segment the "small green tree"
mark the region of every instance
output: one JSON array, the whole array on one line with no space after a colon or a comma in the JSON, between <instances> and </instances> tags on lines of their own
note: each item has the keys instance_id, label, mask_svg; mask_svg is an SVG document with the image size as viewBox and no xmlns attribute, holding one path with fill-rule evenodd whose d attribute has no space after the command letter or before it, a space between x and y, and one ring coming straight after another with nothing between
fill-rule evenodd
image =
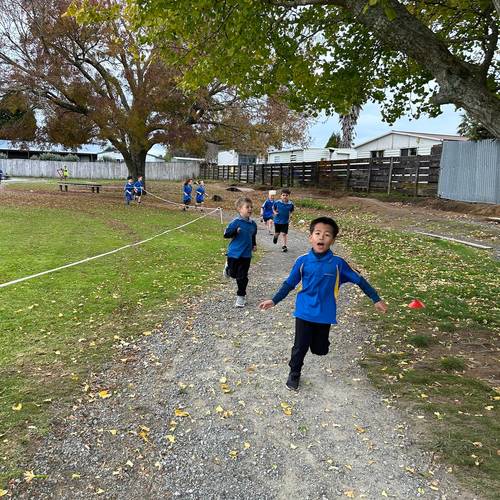
<instances>
[{"instance_id":1,"label":"small green tree","mask_svg":"<svg viewBox=\"0 0 500 500\"><path fill-rule=\"evenodd\" d=\"M325 148L339 148L342 138L340 133L338 132L333 132L328 140L328 141L325 146Z\"/></svg>"}]
</instances>

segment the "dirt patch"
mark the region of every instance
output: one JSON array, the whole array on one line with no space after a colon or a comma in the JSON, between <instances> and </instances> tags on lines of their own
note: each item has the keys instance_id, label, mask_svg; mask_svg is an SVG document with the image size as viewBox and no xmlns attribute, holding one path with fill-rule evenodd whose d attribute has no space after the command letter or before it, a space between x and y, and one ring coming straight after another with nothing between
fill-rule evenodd
<instances>
[{"instance_id":1,"label":"dirt patch","mask_svg":"<svg viewBox=\"0 0 500 500\"><path fill-rule=\"evenodd\" d=\"M468 377L482 380L493 387L500 387L500 336L496 332L486 331L464 331L449 333L442 333L432 336L435 342L427 348L427 354L423 360L416 363L415 368L428 368L435 365L435 360L439 360L444 357L457 357L462 358L465 362L465 367L463 374Z\"/></svg>"}]
</instances>

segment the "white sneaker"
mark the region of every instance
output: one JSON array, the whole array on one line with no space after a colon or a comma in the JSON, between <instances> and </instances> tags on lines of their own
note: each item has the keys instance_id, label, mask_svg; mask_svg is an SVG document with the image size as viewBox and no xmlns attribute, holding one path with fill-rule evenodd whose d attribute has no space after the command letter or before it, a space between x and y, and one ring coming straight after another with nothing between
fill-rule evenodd
<instances>
[{"instance_id":1,"label":"white sneaker","mask_svg":"<svg viewBox=\"0 0 500 500\"><path fill-rule=\"evenodd\" d=\"M229 271L229 267L227 261L225 263L222 275L224 279L229 280L231 277Z\"/></svg>"},{"instance_id":2,"label":"white sneaker","mask_svg":"<svg viewBox=\"0 0 500 500\"><path fill-rule=\"evenodd\" d=\"M246 302L246 298L243 296L237 296L236 302L235 303L235 307L240 307L240 308L245 306Z\"/></svg>"}]
</instances>

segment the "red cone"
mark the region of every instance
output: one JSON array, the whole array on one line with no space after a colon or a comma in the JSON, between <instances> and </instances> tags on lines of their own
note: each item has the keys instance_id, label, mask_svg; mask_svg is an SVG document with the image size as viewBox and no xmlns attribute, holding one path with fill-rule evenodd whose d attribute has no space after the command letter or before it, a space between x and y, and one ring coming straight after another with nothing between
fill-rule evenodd
<instances>
[{"instance_id":1,"label":"red cone","mask_svg":"<svg viewBox=\"0 0 500 500\"><path fill-rule=\"evenodd\" d=\"M425 307L424 303L417 299L413 299L408 305L409 308L414 309L420 309Z\"/></svg>"}]
</instances>

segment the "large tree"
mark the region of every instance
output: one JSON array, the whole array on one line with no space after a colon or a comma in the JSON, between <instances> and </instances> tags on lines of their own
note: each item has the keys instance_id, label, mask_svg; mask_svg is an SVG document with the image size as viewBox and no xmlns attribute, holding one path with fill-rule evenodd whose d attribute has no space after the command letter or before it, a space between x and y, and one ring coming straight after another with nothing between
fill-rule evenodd
<instances>
[{"instance_id":1,"label":"large tree","mask_svg":"<svg viewBox=\"0 0 500 500\"><path fill-rule=\"evenodd\" d=\"M437 116L441 105L450 103L466 110L469 115L490 130L496 137L500 137L500 63L497 56L499 20L498 1L484 0L250 0L127 0L139 26L148 32L151 40L161 40L167 61L182 60L192 70L182 78L194 88L216 76L223 82L237 85L249 93L261 95L285 88L289 102L298 109L335 111L345 114L353 104L372 100L384 103L384 116L389 122L406 113L418 116L422 111ZM96 12L95 2L86 1L86 12ZM115 0L107 0L104 4L113 6Z\"/></svg>"},{"instance_id":2,"label":"large tree","mask_svg":"<svg viewBox=\"0 0 500 500\"><path fill-rule=\"evenodd\" d=\"M29 98L32 107L43 112L44 122L39 134L55 142L74 147L94 139L110 143L123 155L131 175L144 175L146 153L154 144L161 143L171 148L200 143L200 139L215 137L223 144L224 129L236 135L236 127L230 124L231 115L248 107L248 100L243 99L228 86L213 78L194 89L181 85L184 66L163 60L160 56L159 43L146 41L142 30L132 30L126 12L105 16L85 24L78 24L68 12L69 0L0 0L0 92L20 92ZM280 121L277 126L266 122L269 127L257 134L263 142L285 141L296 134L296 128ZM240 123L242 136L258 128L260 124L249 119ZM288 110L288 117L291 123L304 123L301 116ZM269 98L259 99L259 105L269 104ZM279 139L271 132L278 130ZM124 2L119 7L128 7Z\"/></svg>"}]
</instances>

